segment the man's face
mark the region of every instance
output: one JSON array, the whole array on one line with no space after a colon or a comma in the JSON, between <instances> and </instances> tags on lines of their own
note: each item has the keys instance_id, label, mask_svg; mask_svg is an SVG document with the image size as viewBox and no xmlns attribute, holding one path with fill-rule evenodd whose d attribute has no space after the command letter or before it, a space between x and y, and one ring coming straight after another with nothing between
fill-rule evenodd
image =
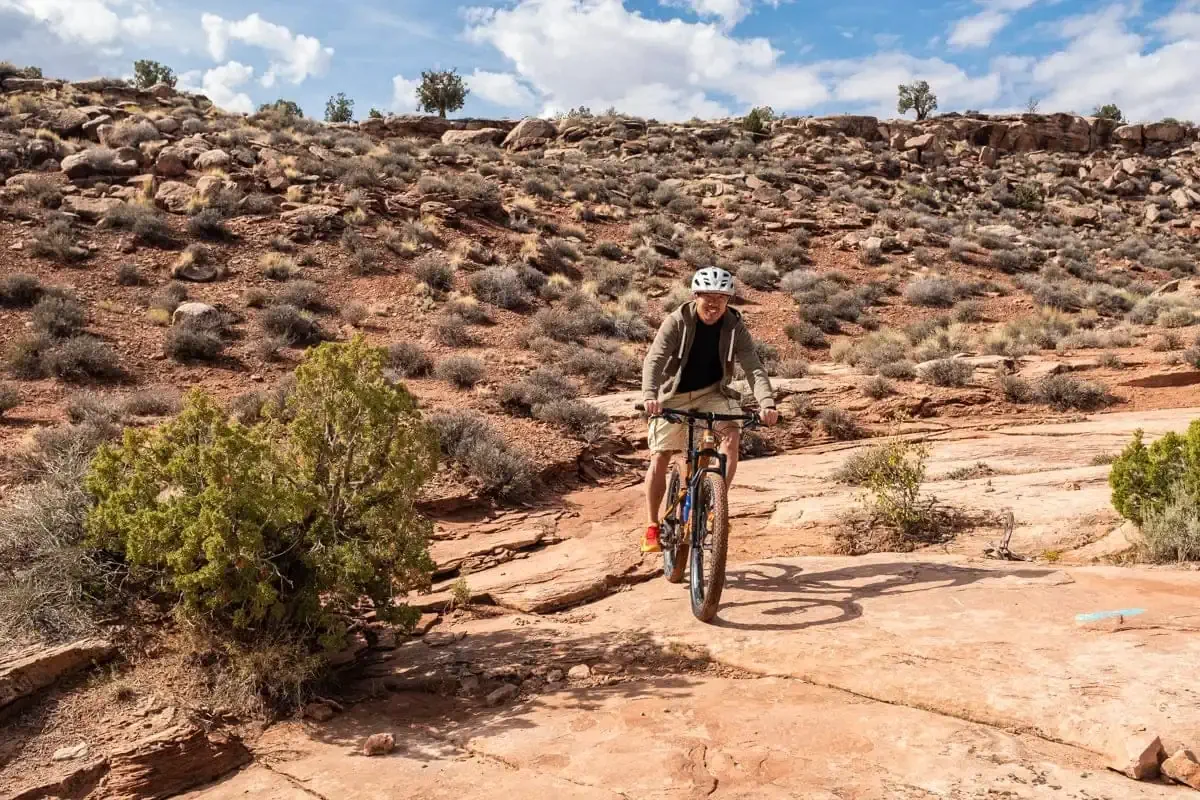
<instances>
[{"instance_id":1,"label":"man's face","mask_svg":"<svg viewBox=\"0 0 1200 800\"><path fill-rule=\"evenodd\" d=\"M709 325L713 324L721 318L727 308L729 297L725 294L702 292L697 292L695 295L698 315L703 322Z\"/></svg>"}]
</instances>

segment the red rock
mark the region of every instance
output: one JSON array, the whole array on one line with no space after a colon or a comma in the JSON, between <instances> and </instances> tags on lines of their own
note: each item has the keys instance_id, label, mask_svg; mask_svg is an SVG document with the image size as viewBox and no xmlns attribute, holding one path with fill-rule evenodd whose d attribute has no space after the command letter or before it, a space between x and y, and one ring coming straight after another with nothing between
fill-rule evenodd
<instances>
[{"instance_id":1,"label":"red rock","mask_svg":"<svg viewBox=\"0 0 1200 800\"><path fill-rule=\"evenodd\" d=\"M394 750L395 744L393 733L378 733L371 736L364 742L363 751L364 755L369 756L377 756L389 754Z\"/></svg>"}]
</instances>

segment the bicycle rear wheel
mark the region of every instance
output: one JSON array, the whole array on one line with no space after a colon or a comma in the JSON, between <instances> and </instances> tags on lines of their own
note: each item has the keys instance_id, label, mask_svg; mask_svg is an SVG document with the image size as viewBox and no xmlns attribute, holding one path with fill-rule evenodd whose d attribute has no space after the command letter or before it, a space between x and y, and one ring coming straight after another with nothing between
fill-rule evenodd
<instances>
[{"instance_id":1,"label":"bicycle rear wheel","mask_svg":"<svg viewBox=\"0 0 1200 800\"><path fill-rule=\"evenodd\" d=\"M699 527L690 554L690 571L691 605L693 613L700 621L708 622L716 615L724 585L728 540L728 510L725 480L720 474L709 472L704 475L699 485L695 503L691 512L695 523Z\"/></svg>"},{"instance_id":2,"label":"bicycle rear wheel","mask_svg":"<svg viewBox=\"0 0 1200 800\"><path fill-rule=\"evenodd\" d=\"M663 552L663 574L670 583L681 583L687 564L688 542L687 530L680 522L679 516L681 509L677 504L671 514L663 518L660 535ZM665 502L668 507L675 502L680 490L681 476L677 461L672 461Z\"/></svg>"}]
</instances>

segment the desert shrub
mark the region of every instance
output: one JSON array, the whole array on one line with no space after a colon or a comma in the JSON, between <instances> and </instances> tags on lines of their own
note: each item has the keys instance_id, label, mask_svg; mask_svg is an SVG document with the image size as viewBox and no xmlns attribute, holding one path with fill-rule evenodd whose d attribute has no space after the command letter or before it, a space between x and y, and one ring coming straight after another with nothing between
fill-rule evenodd
<instances>
[{"instance_id":1,"label":"desert shrub","mask_svg":"<svg viewBox=\"0 0 1200 800\"><path fill-rule=\"evenodd\" d=\"M481 301L506 309L518 309L526 307L531 301L529 289L519 272L511 266L496 266L487 268L472 275L468 282L473 295Z\"/></svg>"},{"instance_id":2,"label":"desert shrub","mask_svg":"<svg viewBox=\"0 0 1200 800\"><path fill-rule=\"evenodd\" d=\"M35 379L44 377L45 373L44 359L53 346L53 340L46 334L35 333L19 336L5 346L5 366L14 377L26 379Z\"/></svg>"},{"instance_id":3,"label":"desert shrub","mask_svg":"<svg viewBox=\"0 0 1200 800\"><path fill-rule=\"evenodd\" d=\"M383 354L358 338L347 344L326 344L306 354L283 410L269 404L262 423L248 427L229 418L212 398L198 389L190 393L179 416L155 429L129 429L120 445L100 447L84 483L95 502L85 520L88 542L125 560L131 585L148 596L174 600L177 612L226 641L254 643L286 635L328 653L344 646L348 613L366 596L382 620L415 620L415 614L394 601L406 591L427 585L433 566L425 547L432 526L413 506L422 484L432 475L437 463L436 441L409 393L382 378Z\"/></svg>"},{"instance_id":4,"label":"desert shrub","mask_svg":"<svg viewBox=\"0 0 1200 800\"><path fill-rule=\"evenodd\" d=\"M936 277L915 279L905 289L904 294L906 301L919 306L951 308L964 293L964 289L961 284L951 279Z\"/></svg>"},{"instance_id":5,"label":"desert shrub","mask_svg":"<svg viewBox=\"0 0 1200 800\"><path fill-rule=\"evenodd\" d=\"M227 227L225 214L217 208L209 207L201 210L189 218L188 225L189 232L202 239L213 241L222 241L232 239L235 234Z\"/></svg>"},{"instance_id":6,"label":"desert shrub","mask_svg":"<svg viewBox=\"0 0 1200 800\"><path fill-rule=\"evenodd\" d=\"M608 431L608 416L604 413L585 401L576 399L552 399L532 406L532 413L535 418L551 424L564 430L574 437L589 443L595 442Z\"/></svg>"},{"instance_id":7,"label":"desert shrub","mask_svg":"<svg viewBox=\"0 0 1200 800\"><path fill-rule=\"evenodd\" d=\"M1060 411L1073 410L1094 410L1108 404L1111 399L1108 391L1103 385L1089 381L1085 381L1070 375L1059 374L1046 376L1037 384L1035 396L1038 401L1047 404Z\"/></svg>"},{"instance_id":8,"label":"desert shrub","mask_svg":"<svg viewBox=\"0 0 1200 800\"><path fill-rule=\"evenodd\" d=\"M974 367L969 363L961 359L944 358L928 362L920 371L920 376L922 380L933 385L944 387L961 387L966 385L974 373Z\"/></svg>"},{"instance_id":9,"label":"desert shrub","mask_svg":"<svg viewBox=\"0 0 1200 800\"><path fill-rule=\"evenodd\" d=\"M894 387L887 379L879 375L870 378L862 385L861 390L866 397L876 400L880 400L894 393Z\"/></svg>"},{"instance_id":10,"label":"desert shrub","mask_svg":"<svg viewBox=\"0 0 1200 800\"><path fill-rule=\"evenodd\" d=\"M532 494L535 483L533 466L527 457L512 448L481 414L468 411L453 411L432 413L428 420L438 433L441 451L480 482L484 493L508 501L522 501Z\"/></svg>"},{"instance_id":11,"label":"desert shrub","mask_svg":"<svg viewBox=\"0 0 1200 800\"><path fill-rule=\"evenodd\" d=\"M572 400L578 396L578 389L566 376L556 369L549 367L539 367L516 382L505 385L500 392L501 405L530 415L534 406L549 403L556 400Z\"/></svg>"},{"instance_id":12,"label":"desert shrub","mask_svg":"<svg viewBox=\"0 0 1200 800\"><path fill-rule=\"evenodd\" d=\"M413 275L437 292L448 292L454 286L454 271L443 255L436 253L427 253L412 263Z\"/></svg>"},{"instance_id":13,"label":"desert shrub","mask_svg":"<svg viewBox=\"0 0 1200 800\"><path fill-rule=\"evenodd\" d=\"M795 378L802 378L808 375L809 369L809 362L802 358L788 358L779 362L777 369L777 374L781 377L790 379Z\"/></svg>"},{"instance_id":14,"label":"desert shrub","mask_svg":"<svg viewBox=\"0 0 1200 800\"><path fill-rule=\"evenodd\" d=\"M1188 327L1196 324L1196 317L1192 310L1181 307L1171 309L1162 311L1157 317L1156 322L1158 326L1166 328L1175 328Z\"/></svg>"},{"instance_id":15,"label":"desert shrub","mask_svg":"<svg viewBox=\"0 0 1200 800\"><path fill-rule=\"evenodd\" d=\"M165 416L177 413L181 408L181 397L175 389L144 389L133 393L124 398L122 402L122 407L125 413L132 416Z\"/></svg>"},{"instance_id":16,"label":"desert shrub","mask_svg":"<svg viewBox=\"0 0 1200 800\"><path fill-rule=\"evenodd\" d=\"M462 389L470 389L483 380L488 370L482 360L471 356L462 355L447 357L437 364L434 373L437 378L448 382Z\"/></svg>"},{"instance_id":17,"label":"desert shrub","mask_svg":"<svg viewBox=\"0 0 1200 800\"><path fill-rule=\"evenodd\" d=\"M80 303L72 298L59 296L46 296L37 302L33 309L32 320L34 330L55 337L65 337L70 336L82 330L86 321L86 313Z\"/></svg>"},{"instance_id":18,"label":"desert shrub","mask_svg":"<svg viewBox=\"0 0 1200 800\"><path fill-rule=\"evenodd\" d=\"M19 392L16 387L9 384L0 384L0 418L3 418L4 414L20 405L21 400Z\"/></svg>"},{"instance_id":19,"label":"desert shrub","mask_svg":"<svg viewBox=\"0 0 1200 800\"><path fill-rule=\"evenodd\" d=\"M954 310L954 315L957 321L964 323L973 323L982 321L984 318L984 304L979 301L969 300L958 304Z\"/></svg>"},{"instance_id":20,"label":"desert shrub","mask_svg":"<svg viewBox=\"0 0 1200 800\"><path fill-rule=\"evenodd\" d=\"M89 252L77 244L69 219L58 218L52 220L43 228L34 233L30 251L35 256L50 259L66 265L74 264L87 258Z\"/></svg>"},{"instance_id":21,"label":"desert shrub","mask_svg":"<svg viewBox=\"0 0 1200 800\"><path fill-rule=\"evenodd\" d=\"M17 273L0 278L0 307L17 308L26 308L34 306L42 297L45 291L39 279L34 276L22 273Z\"/></svg>"},{"instance_id":22,"label":"desert shrub","mask_svg":"<svg viewBox=\"0 0 1200 800\"><path fill-rule=\"evenodd\" d=\"M895 380L912 380L916 378L916 371L915 364L911 361L907 359L900 360L881 364L877 367L877 374L884 378Z\"/></svg>"},{"instance_id":23,"label":"desert shrub","mask_svg":"<svg viewBox=\"0 0 1200 800\"><path fill-rule=\"evenodd\" d=\"M446 312L435 318L430 326L430 332L434 340L439 343L451 347L469 347L478 343L468 326L467 320L458 314Z\"/></svg>"},{"instance_id":24,"label":"desert shrub","mask_svg":"<svg viewBox=\"0 0 1200 800\"><path fill-rule=\"evenodd\" d=\"M218 359L226 347L226 343L218 331L210 327L187 318L172 327L164 341L164 352L171 358L179 362L200 361L214 361Z\"/></svg>"},{"instance_id":25,"label":"desert shrub","mask_svg":"<svg viewBox=\"0 0 1200 800\"><path fill-rule=\"evenodd\" d=\"M270 280L279 281L288 281L298 273L299 269L291 258L279 252L270 252L262 255L259 259L259 263L263 276Z\"/></svg>"},{"instance_id":26,"label":"desert shrub","mask_svg":"<svg viewBox=\"0 0 1200 800\"><path fill-rule=\"evenodd\" d=\"M791 340L806 347L825 347L828 343L824 333L818 326L806 321L796 322L785 327L785 335Z\"/></svg>"},{"instance_id":27,"label":"desert shrub","mask_svg":"<svg viewBox=\"0 0 1200 800\"><path fill-rule=\"evenodd\" d=\"M611 349L582 347L573 350L562 360L561 367L570 374L582 377L595 392L606 392L619 382L634 380L640 375L640 365L638 361L617 349Z\"/></svg>"},{"instance_id":28,"label":"desert shrub","mask_svg":"<svg viewBox=\"0 0 1200 800\"><path fill-rule=\"evenodd\" d=\"M118 285L125 286L137 286L146 283L136 264L130 263L123 263L118 268L116 278Z\"/></svg>"},{"instance_id":29,"label":"desert shrub","mask_svg":"<svg viewBox=\"0 0 1200 800\"><path fill-rule=\"evenodd\" d=\"M818 422L820 426L828 435L837 440L847 440L859 438L864 434L862 429L851 413L842 408L830 407L822 410L818 417Z\"/></svg>"},{"instance_id":30,"label":"desert shrub","mask_svg":"<svg viewBox=\"0 0 1200 800\"><path fill-rule=\"evenodd\" d=\"M418 343L409 341L401 341L390 345L387 350L387 364L405 378L421 377L427 375L432 371L433 363L426 349Z\"/></svg>"},{"instance_id":31,"label":"desert shrub","mask_svg":"<svg viewBox=\"0 0 1200 800\"><path fill-rule=\"evenodd\" d=\"M769 264L756 264L752 263L742 266L739 270L737 276L739 280L756 289L763 290L772 290L780 279L779 271Z\"/></svg>"},{"instance_id":32,"label":"desert shrub","mask_svg":"<svg viewBox=\"0 0 1200 800\"><path fill-rule=\"evenodd\" d=\"M275 304L290 305L300 309L316 312L326 308L325 293L317 283L309 280L293 280L278 293Z\"/></svg>"},{"instance_id":33,"label":"desert shrub","mask_svg":"<svg viewBox=\"0 0 1200 800\"><path fill-rule=\"evenodd\" d=\"M610 241L601 241L596 244L595 250L596 255L609 260L616 261L620 261L624 256L624 250L618 243Z\"/></svg>"},{"instance_id":34,"label":"desert shrub","mask_svg":"<svg viewBox=\"0 0 1200 800\"><path fill-rule=\"evenodd\" d=\"M261 319L262 328L267 334L279 337L291 346L305 346L317 344L324 337L320 325L314 317L291 304L282 303L269 306L263 313Z\"/></svg>"},{"instance_id":35,"label":"desert shrub","mask_svg":"<svg viewBox=\"0 0 1200 800\"><path fill-rule=\"evenodd\" d=\"M869 493L863 500L871 524L884 526L900 536L902 549L910 549L913 544L933 540L940 534L941 518L936 509L936 499L923 495L922 487L925 477L929 446L897 439L874 446L879 450L871 457L864 483Z\"/></svg>"},{"instance_id":36,"label":"desert shrub","mask_svg":"<svg viewBox=\"0 0 1200 800\"><path fill-rule=\"evenodd\" d=\"M882 366L909 359L911 347L909 340L902 334L893 330L886 329L870 333L862 339L852 344L841 355L841 360L868 373L877 373Z\"/></svg>"},{"instance_id":37,"label":"desert shrub","mask_svg":"<svg viewBox=\"0 0 1200 800\"><path fill-rule=\"evenodd\" d=\"M112 208L103 215L101 226L131 232L139 242L153 246L168 248L173 246L175 241L165 215L150 206L127 202Z\"/></svg>"},{"instance_id":38,"label":"desert shrub","mask_svg":"<svg viewBox=\"0 0 1200 800\"><path fill-rule=\"evenodd\" d=\"M1144 443L1142 429L1135 430L1130 442L1113 462L1109 475L1112 506L1124 517L1141 526L1143 538L1139 553L1144 559L1156 562L1200 561L1200 458L1200 422L1193 421L1182 435L1174 431L1168 432L1147 447Z\"/></svg>"},{"instance_id":39,"label":"desert shrub","mask_svg":"<svg viewBox=\"0 0 1200 800\"><path fill-rule=\"evenodd\" d=\"M356 327L362 324L370 315L367 307L363 303L355 301L350 301L343 306L340 311L341 318L351 325Z\"/></svg>"},{"instance_id":40,"label":"desert shrub","mask_svg":"<svg viewBox=\"0 0 1200 800\"><path fill-rule=\"evenodd\" d=\"M43 356L44 367L48 373L64 380L77 381L89 379L110 379L123 377L124 373L116 353L108 344L96 338L86 335L77 335L69 338L54 347Z\"/></svg>"},{"instance_id":41,"label":"desert shrub","mask_svg":"<svg viewBox=\"0 0 1200 800\"><path fill-rule=\"evenodd\" d=\"M1030 402L1035 396L1034 390L1026 380L1015 375L1008 374L1002 370L998 370L996 376L998 386L1007 401L1020 404Z\"/></svg>"}]
</instances>

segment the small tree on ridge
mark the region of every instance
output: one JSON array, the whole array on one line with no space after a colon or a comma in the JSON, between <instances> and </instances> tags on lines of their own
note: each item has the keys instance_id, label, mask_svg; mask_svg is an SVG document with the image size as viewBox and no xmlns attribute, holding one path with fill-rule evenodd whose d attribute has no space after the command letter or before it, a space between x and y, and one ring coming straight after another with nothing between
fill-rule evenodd
<instances>
[{"instance_id":1,"label":"small tree on ridge","mask_svg":"<svg viewBox=\"0 0 1200 800\"><path fill-rule=\"evenodd\" d=\"M338 94L329 98L326 104L325 113L325 120L328 122L350 122L353 118L353 109L354 101L346 97L345 93L339 92Z\"/></svg>"},{"instance_id":2,"label":"small tree on ridge","mask_svg":"<svg viewBox=\"0 0 1200 800\"><path fill-rule=\"evenodd\" d=\"M416 90L419 109L428 112L437 111L440 117L445 118L447 112L461 109L470 90L465 85L461 76L457 75L454 69L444 71L423 71L421 83Z\"/></svg>"},{"instance_id":3,"label":"small tree on ridge","mask_svg":"<svg viewBox=\"0 0 1200 800\"><path fill-rule=\"evenodd\" d=\"M147 59L139 59L134 62L134 79L136 87L144 89L149 88L159 83L163 83L174 88L177 79L173 71L168 67L156 61Z\"/></svg>"},{"instance_id":4,"label":"small tree on ridge","mask_svg":"<svg viewBox=\"0 0 1200 800\"><path fill-rule=\"evenodd\" d=\"M929 113L938 107L937 96L932 91L927 81L922 80L909 84L902 84L898 86L899 97L897 106L899 113L903 114L910 110L916 110L918 120L925 120Z\"/></svg>"}]
</instances>

